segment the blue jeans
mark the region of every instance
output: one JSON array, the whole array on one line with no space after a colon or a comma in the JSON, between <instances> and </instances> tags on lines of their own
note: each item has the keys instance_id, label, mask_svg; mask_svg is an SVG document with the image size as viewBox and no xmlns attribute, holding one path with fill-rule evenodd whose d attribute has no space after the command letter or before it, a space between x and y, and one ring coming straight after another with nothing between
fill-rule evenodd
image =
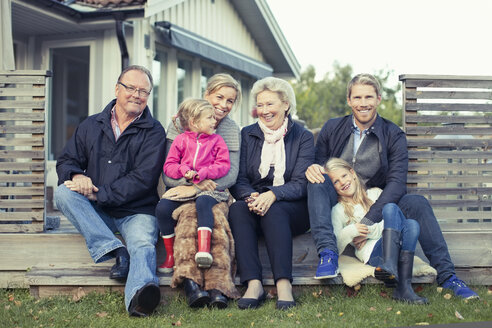
<instances>
[{"instance_id":1,"label":"blue jeans","mask_svg":"<svg viewBox=\"0 0 492 328\"><path fill-rule=\"evenodd\" d=\"M318 254L324 249L327 248L337 253L338 253L336 237L333 231L331 215L332 207L336 205L338 201L338 196L332 183L328 175L324 174L325 182L320 184L314 183L308 183L307 189L308 199L308 208L310 221L311 233L315 242Z\"/></svg>"},{"instance_id":2,"label":"blue jeans","mask_svg":"<svg viewBox=\"0 0 492 328\"><path fill-rule=\"evenodd\" d=\"M413 195L407 194L401 198L398 204L406 218L415 220L419 223L421 232L419 238L420 244L425 255L428 259L431 266L437 270L437 283L441 284L455 274L455 270L454 265L451 260L447 246L439 225L429 202L425 197L418 195Z\"/></svg>"},{"instance_id":3,"label":"blue jeans","mask_svg":"<svg viewBox=\"0 0 492 328\"><path fill-rule=\"evenodd\" d=\"M417 221L405 218L399 207L393 203L388 203L383 208L382 215L383 213L383 220L384 229L392 229L401 232L401 250L415 252L415 250L420 232L420 227ZM368 264L375 267L381 265L383 262L382 238L380 238L376 244L371 254Z\"/></svg>"},{"instance_id":4,"label":"blue jeans","mask_svg":"<svg viewBox=\"0 0 492 328\"><path fill-rule=\"evenodd\" d=\"M125 288L125 304L127 311L132 298L139 289L149 282L159 283L156 274L156 252L155 245L158 235L156 217L145 214L136 214L121 218L110 217L94 202L88 200L85 196L70 190L62 184L55 190L55 196L57 207L77 229L85 239L90 255L96 264L110 259L115 256L110 252L125 245L113 233L119 231L124 239L130 256L130 269Z\"/></svg>"}]
</instances>

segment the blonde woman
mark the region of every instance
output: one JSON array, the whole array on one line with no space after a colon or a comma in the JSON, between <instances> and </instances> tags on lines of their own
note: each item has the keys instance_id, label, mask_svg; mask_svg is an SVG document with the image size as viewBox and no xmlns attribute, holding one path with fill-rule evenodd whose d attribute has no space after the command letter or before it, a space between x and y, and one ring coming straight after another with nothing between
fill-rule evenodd
<instances>
[{"instance_id":1,"label":"blonde woman","mask_svg":"<svg viewBox=\"0 0 492 328\"><path fill-rule=\"evenodd\" d=\"M416 220L406 219L396 204L388 203L383 208L383 221L369 226L360 222L373 204L381 194L382 190L378 188L372 188L366 191L363 183L353 169L344 159L332 158L325 164L324 168L333 184L338 196L338 204L332 208L332 221L339 251L343 252L347 245L351 244L356 248L355 255L361 261L375 267L375 277L383 282L389 287L396 287L393 294L394 299L415 304L424 304L428 303L427 299L414 294L411 284L414 254L420 231L420 227Z\"/></svg>"}]
</instances>

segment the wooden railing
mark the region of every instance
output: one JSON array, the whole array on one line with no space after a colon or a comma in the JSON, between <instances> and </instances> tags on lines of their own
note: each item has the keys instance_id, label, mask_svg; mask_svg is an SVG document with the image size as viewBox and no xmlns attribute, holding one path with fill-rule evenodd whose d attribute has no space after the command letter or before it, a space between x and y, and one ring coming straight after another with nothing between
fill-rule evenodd
<instances>
[{"instance_id":1,"label":"wooden railing","mask_svg":"<svg viewBox=\"0 0 492 328\"><path fill-rule=\"evenodd\" d=\"M0 232L42 232L45 213L45 93L46 78L52 75L49 71L0 71Z\"/></svg>"}]
</instances>

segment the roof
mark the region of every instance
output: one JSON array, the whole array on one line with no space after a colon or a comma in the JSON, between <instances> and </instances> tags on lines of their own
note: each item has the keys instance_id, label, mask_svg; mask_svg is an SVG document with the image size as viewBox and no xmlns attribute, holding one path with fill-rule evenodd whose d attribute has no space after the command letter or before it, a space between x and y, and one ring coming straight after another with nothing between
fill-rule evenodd
<instances>
[{"instance_id":1,"label":"roof","mask_svg":"<svg viewBox=\"0 0 492 328\"><path fill-rule=\"evenodd\" d=\"M115 19L124 20L144 17L147 0L12 0L12 19L13 31L22 37L27 37L32 35L57 34L61 31L74 33L113 28ZM254 39L268 64L272 66L274 76L300 78L300 66L296 58L282 33L265 0L229 0L236 10Z\"/></svg>"}]
</instances>

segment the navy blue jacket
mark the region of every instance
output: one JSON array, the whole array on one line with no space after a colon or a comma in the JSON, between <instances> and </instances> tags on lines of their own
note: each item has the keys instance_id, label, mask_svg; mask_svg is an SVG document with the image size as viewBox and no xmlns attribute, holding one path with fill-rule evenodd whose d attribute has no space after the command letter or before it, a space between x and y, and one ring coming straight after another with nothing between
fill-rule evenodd
<instances>
[{"instance_id":1,"label":"navy blue jacket","mask_svg":"<svg viewBox=\"0 0 492 328\"><path fill-rule=\"evenodd\" d=\"M369 130L378 138L381 147L379 157L374 156L374 160L380 159L380 169L366 184L366 188L378 187L384 190L376 202L371 208L365 217L374 222L380 222L382 219L382 209L385 204L390 203L398 203L401 197L406 194L406 188L408 165L408 160L407 143L405 133L396 125L390 121L383 118L378 115L376 120ZM353 125L353 119L351 114L343 117L328 120L324 125L321 130L316 143L316 163L324 165L329 158L336 157L340 157L345 147L349 141Z\"/></svg>"},{"instance_id":2,"label":"navy blue jacket","mask_svg":"<svg viewBox=\"0 0 492 328\"><path fill-rule=\"evenodd\" d=\"M157 192L158 179L163 167L165 152L166 134L161 124L152 117L147 106L141 117L126 128L116 143L110 121L111 117L111 110L115 104L116 100L112 100L101 113L90 116L81 123L67 143L57 161L58 184L71 179L74 174L84 174L91 178L93 184L99 188L97 195L97 204L101 206L108 215L119 218L136 214L146 214L155 215L155 206L159 199Z\"/></svg>"},{"instance_id":3,"label":"navy blue jacket","mask_svg":"<svg viewBox=\"0 0 492 328\"><path fill-rule=\"evenodd\" d=\"M277 200L297 200L306 198L307 192L307 180L305 176L305 172L310 165L314 163L314 139L312 133L297 123L293 122L289 116L288 130L284 138L286 161L286 169L284 175L284 184L280 186L273 186L273 169L271 169L268 175L262 179L259 172L259 168L261 160L261 152L264 141L264 135L257 123L244 127L241 132L241 148L239 174L235 185L230 189L231 193L235 199L243 199L249 196L253 192L264 192L271 190L275 195Z\"/></svg>"}]
</instances>

